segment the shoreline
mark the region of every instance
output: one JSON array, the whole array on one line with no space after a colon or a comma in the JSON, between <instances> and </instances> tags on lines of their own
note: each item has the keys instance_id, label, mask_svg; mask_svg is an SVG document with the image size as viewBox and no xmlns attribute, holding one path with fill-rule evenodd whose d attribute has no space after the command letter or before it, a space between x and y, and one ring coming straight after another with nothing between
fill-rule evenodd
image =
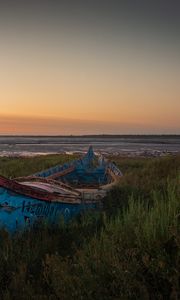
<instances>
[{"instance_id":1,"label":"shoreline","mask_svg":"<svg viewBox=\"0 0 180 300\"><path fill-rule=\"evenodd\" d=\"M180 151L176 150L172 151L164 150L121 150L119 151L95 151L95 153L99 153L105 156L112 156L119 157L117 156L124 157L160 157L165 156L176 155L180 154ZM86 153L86 151L79 151L73 150L75 151L70 151L50 152L46 152L16 151L1 151L0 153L0 157L3 158L3 157L10 158L28 158L40 156L55 155L82 155Z\"/></svg>"}]
</instances>

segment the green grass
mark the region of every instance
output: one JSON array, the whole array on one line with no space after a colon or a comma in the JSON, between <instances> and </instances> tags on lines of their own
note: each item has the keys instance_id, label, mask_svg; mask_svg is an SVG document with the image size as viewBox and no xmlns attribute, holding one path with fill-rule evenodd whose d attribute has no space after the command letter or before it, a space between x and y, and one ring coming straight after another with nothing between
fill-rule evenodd
<instances>
[{"instance_id":1,"label":"green grass","mask_svg":"<svg viewBox=\"0 0 180 300\"><path fill-rule=\"evenodd\" d=\"M71 156L64 154L57 155L59 154L55 155L50 155L40 156L29 158L16 158L0 157L0 174L9 178L13 178L18 177L30 175L37 172L51 167L60 164L62 164L70 160L77 158L75 155Z\"/></svg>"},{"instance_id":2,"label":"green grass","mask_svg":"<svg viewBox=\"0 0 180 300\"><path fill-rule=\"evenodd\" d=\"M104 201L104 209L100 212L88 213L73 220L67 224L60 220L59 225L53 228L46 225L11 237L5 231L1 230L0 235L0 299L83 299L87 300L148 299L176 299L180 297L179 283L180 273L180 201L179 180L180 156L169 156L171 157L149 159L139 158L113 158L118 166L123 170L124 176L119 184L107 197ZM26 175L67 160L67 157L58 155L28 159L0 159L1 174L11 177Z\"/></svg>"}]
</instances>

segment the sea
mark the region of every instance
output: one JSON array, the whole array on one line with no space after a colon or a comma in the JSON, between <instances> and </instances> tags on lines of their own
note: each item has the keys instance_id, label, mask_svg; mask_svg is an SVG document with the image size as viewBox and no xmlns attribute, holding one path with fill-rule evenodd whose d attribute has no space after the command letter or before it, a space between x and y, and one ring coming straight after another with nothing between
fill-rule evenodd
<instances>
[{"instance_id":1,"label":"sea","mask_svg":"<svg viewBox=\"0 0 180 300\"><path fill-rule=\"evenodd\" d=\"M175 154L180 153L180 135L170 136L171 135L153 136L108 136L105 135L101 136L0 136L0 156L16 157L19 156L31 156L51 154L62 153L72 154L75 153L85 153L90 145L92 145L95 152L100 152L104 154L128 156L160 156L170 154Z\"/></svg>"}]
</instances>

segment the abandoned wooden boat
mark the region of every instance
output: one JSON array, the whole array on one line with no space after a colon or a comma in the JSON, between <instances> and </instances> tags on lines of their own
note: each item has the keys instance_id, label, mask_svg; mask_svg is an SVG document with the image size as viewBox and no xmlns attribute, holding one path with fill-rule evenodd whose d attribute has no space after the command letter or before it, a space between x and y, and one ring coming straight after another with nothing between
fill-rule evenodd
<instances>
[{"instance_id":1,"label":"abandoned wooden boat","mask_svg":"<svg viewBox=\"0 0 180 300\"><path fill-rule=\"evenodd\" d=\"M96 208L100 202L100 200L106 196L108 190L119 180L122 175L121 171L117 168L115 164L108 161L101 155L95 155L91 146L86 155L82 158L60 165L51 168L24 178L8 179L0 176L0 226L5 228L12 232L18 229L27 227L35 222L42 220L55 224L60 221L60 216L67 220L84 210Z\"/></svg>"}]
</instances>

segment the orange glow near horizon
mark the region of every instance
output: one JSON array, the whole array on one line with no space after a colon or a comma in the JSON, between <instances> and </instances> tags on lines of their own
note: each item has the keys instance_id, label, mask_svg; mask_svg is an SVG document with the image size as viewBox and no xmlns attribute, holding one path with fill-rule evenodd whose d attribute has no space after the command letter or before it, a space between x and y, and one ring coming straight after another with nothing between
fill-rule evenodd
<instances>
[{"instance_id":1,"label":"orange glow near horizon","mask_svg":"<svg viewBox=\"0 0 180 300\"><path fill-rule=\"evenodd\" d=\"M67 17L69 28L66 21L59 23L62 18L51 16L47 14L52 22L47 24L43 14L41 24L38 17L35 24L33 13L28 24L23 16L19 23L18 15L8 21L6 17L0 19L4 26L0 27L0 115L0 134L98 134L113 133L118 134L164 133L180 133L180 86L179 81L180 75L179 44L171 43L171 34L163 40L162 35L156 36L156 29L153 35L149 35L136 28L128 26L120 26L117 33L115 23L111 28L106 24L102 26L87 24L87 28L73 23L73 18Z\"/></svg>"},{"instance_id":2,"label":"orange glow near horizon","mask_svg":"<svg viewBox=\"0 0 180 300\"><path fill-rule=\"evenodd\" d=\"M79 79L78 75L68 80L67 78L53 82L48 81L48 72L44 75L42 71L39 81L37 75L31 78L20 74L13 79L4 80L5 85L1 87L0 134L67 134L120 133L178 133L180 127L179 120L180 102L178 98L179 92L179 87L173 77L171 81L163 75L162 81L158 78L159 74L149 79L149 75L134 82L131 78L123 78L123 73L113 79L107 76L98 80L90 74L83 81ZM61 79L62 74L60 73L55 75Z\"/></svg>"}]
</instances>

